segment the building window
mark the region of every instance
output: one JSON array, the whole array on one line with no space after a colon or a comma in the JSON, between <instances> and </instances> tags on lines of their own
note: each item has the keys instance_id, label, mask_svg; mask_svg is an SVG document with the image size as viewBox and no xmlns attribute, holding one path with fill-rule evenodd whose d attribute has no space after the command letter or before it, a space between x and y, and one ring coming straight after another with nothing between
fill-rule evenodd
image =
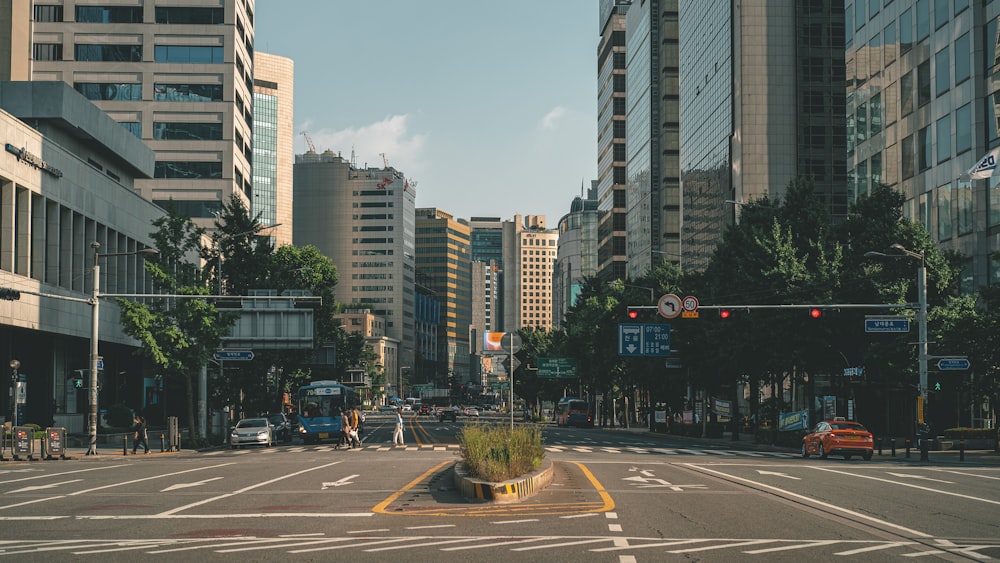
<instances>
[{"instance_id":1,"label":"building window","mask_svg":"<svg viewBox=\"0 0 1000 563\"><path fill-rule=\"evenodd\" d=\"M929 59L919 64L917 71L917 99L918 107L925 105L931 101L931 67Z\"/></svg>"},{"instance_id":2,"label":"building window","mask_svg":"<svg viewBox=\"0 0 1000 563\"><path fill-rule=\"evenodd\" d=\"M130 84L128 83L78 83L74 83L74 88L90 100L142 101L142 92L141 83Z\"/></svg>"},{"instance_id":3,"label":"building window","mask_svg":"<svg viewBox=\"0 0 1000 563\"><path fill-rule=\"evenodd\" d=\"M137 138L142 139L142 128L140 122L120 122L118 123Z\"/></svg>"},{"instance_id":4,"label":"building window","mask_svg":"<svg viewBox=\"0 0 1000 563\"><path fill-rule=\"evenodd\" d=\"M153 138L157 140L187 140L191 141L208 140L222 140L222 123L188 123L166 122L154 122Z\"/></svg>"},{"instance_id":5,"label":"building window","mask_svg":"<svg viewBox=\"0 0 1000 563\"><path fill-rule=\"evenodd\" d=\"M918 160L918 167L919 171L923 171L929 168L932 162L932 152L931 135L930 126L919 129L918 134L917 144Z\"/></svg>"},{"instance_id":6,"label":"building window","mask_svg":"<svg viewBox=\"0 0 1000 563\"><path fill-rule=\"evenodd\" d=\"M912 48L913 42L913 25L911 9L907 8L900 16L899 21L899 39L900 53L906 53Z\"/></svg>"},{"instance_id":7,"label":"building window","mask_svg":"<svg viewBox=\"0 0 1000 563\"><path fill-rule=\"evenodd\" d=\"M34 5L34 22L63 22L63 5Z\"/></svg>"},{"instance_id":8,"label":"building window","mask_svg":"<svg viewBox=\"0 0 1000 563\"><path fill-rule=\"evenodd\" d=\"M916 21L917 41L921 41L929 36L930 30L930 9L929 0L917 0L915 10L916 8Z\"/></svg>"},{"instance_id":9,"label":"building window","mask_svg":"<svg viewBox=\"0 0 1000 563\"><path fill-rule=\"evenodd\" d=\"M142 45L114 45L92 44L75 44L75 60L82 61L123 62L142 62Z\"/></svg>"},{"instance_id":10,"label":"building window","mask_svg":"<svg viewBox=\"0 0 1000 563\"><path fill-rule=\"evenodd\" d=\"M957 202L958 220L957 229L960 236L973 232L973 198L972 185L970 180L958 180L956 198Z\"/></svg>"},{"instance_id":11,"label":"building window","mask_svg":"<svg viewBox=\"0 0 1000 563\"><path fill-rule=\"evenodd\" d=\"M950 184L946 184L937 188L938 216L938 228L937 232L939 241L950 239L953 235L952 228L952 217L951 192L952 188Z\"/></svg>"},{"instance_id":12,"label":"building window","mask_svg":"<svg viewBox=\"0 0 1000 563\"><path fill-rule=\"evenodd\" d=\"M885 63L887 65L895 60L897 47L896 43L897 39L896 34L896 26L895 21L890 21L883 31L883 41L882 43L884 51Z\"/></svg>"},{"instance_id":13,"label":"building window","mask_svg":"<svg viewBox=\"0 0 1000 563\"><path fill-rule=\"evenodd\" d=\"M867 183L868 179L867 168L867 162L862 161L858 166L856 172L856 197L865 196L868 192L868 187Z\"/></svg>"},{"instance_id":14,"label":"building window","mask_svg":"<svg viewBox=\"0 0 1000 563\"><path fill-rule=\"evenodd\" d=\"M76 17L76 21L80 23L143 23L143 10L142 6L136 7L96 6L77 6L75 10Z\"/></svg>"},{"instance_id":15,"label":"building window","mask_svg":"<svg viewBox=\"0 0 1000 563\"><path fill-rule=\"evenodd\" d=\"M223 101L223 90L221 85L213 84L154 84L154 100L161 101L200 102L219 101Z\"/></svg>"},{"instance_id":16,"label":"building window","mask_svg":"<svg viewBox=\"0 0 1000 563\"><path fill-rule=\"evenodd\" d=\"M63 44L43 44L37 43L33 45L33 57L35 61L63 61Z\"/></svg>"},{"instance_id":17,"label":"building window","mask_svg":"<svg viewBox=\"0 0 1000 563\"><path fill-rule=\"evenodd\" d=\"M971 77L971 33L967 32L960 37L955 41L954 52L955 84L959 84Z\"/></svg>"},{"instance_id":18,"label":"building window","mask_svg":"<svg viewBox=\"0 0 1000 563\"><path fill-rule=\"evenodd\" d=\"M157 161L154 168L154 178L179 179L203 179L208 178L215 179L222 178L222 162L217 162Z\"/></svg>"},{"instance_id":19,"label":"building window","mask_svg":"<svg viewBox=\"0 0 1000 563\"><path fill-rule=\"evenodd\" d=\"M946 115L937 121L936 128L936 156L938 164L947 160L951 157L951 115Z\"/></svg>"},{"instance_id":20,"label":"building window","mask_svg":"<svg viewBox=\"0 0 1000 563\"><path fill-rule=\"evenodd\" d=\"M155 48L155 62L192 63L202 63L207 64L224 63L224 47L191 46L177 45L157 45Z\"/></svg>"},{"instance_id":21,"label":"building window","mask_svg":"<svg viewBox=\"0 0 1000 563\"><path fill-rule=\"evenodd\" d=\"M153 200L154 203L160 206L164 209L175 209L179 215L187 216L193 218L205 218L214 217L216 213L221 210L221 202L210 200L203 201L199 200L190 200L190 201L170 199L171 200Z\"/></svg>"},{"instance_id":22,"label":"building window","mask_svg":"<svg viewBox=\"0 0 1000 563\"><path fill-rule=\"evenodd\" d=\"M972 124L971 103L958 108L955 113L955 127L956 131L955 140L955 150L956 154L960 154L972 148Z\"/></svg>"},{"instance_id":23,"label":"building window","mask_svg":"<svg viewBox=\"0 0 1000 563\"><path fill-rule=\"evenodd\" d=\"M192 7L156 7L155 12L156 24L187 24L210 25L219 25L225 23L224 12L224 8Z\"/></svg>"},{"instance_id":24,"label":"building window","mask_svg":"<svg viewBox=\"0 0 1000 563\"><path fill-rule=\"evenodd\" d=\"M913 136L911 135L904 138L900 143L901 151L901 170L903 179L911 178L915 174L914 159L914 151Z\"/></svg>"},{"instance_id":25,"label":"building window","mask_svg":"<svg viewBox=\"0 0 1000 563\"><path fill-rule=\"evenodd\" d=\"M906 116L913 112L913 75L912 71L903 75L900 79L900 107L902 116Z\"/></svg>"},{"instance_id":26,"label":"building window","mask_svg":"<svg viewBox=\"0 0 1000 563\"><path fill-rule=\"evenodd\" d=\"M881 93L872 96L872 97L869 103L869 122L870 134L873 136L881 132L883 120L882 113Z\"/></svg>"},{"instance_id":27,"label":"building window","mask_svg":"<svg viewBox=\"0 0 1000 563\"><path fill-rule=\"evenodd\" d=\"M950 89L951 80L950 71L950 56L948 46L935 53L935 96L941 96Z\"/></svg>"},{"instance_id":28,"label":"building window","mask_svg":"<svg viewBox=\"0 0 1000 563\"><path fill-rule=\"evenodd\" d=\"M856 142L859 144L863 142L867 139L867 105L863 103L858 106L856 113Z\"/></svg>"},{"instance_id":29,"label":"building window","mask_svg":"<svg viewBox=\"0 0 1000 563\"><path fill-rule=\"evenodd\" d=\"M871 181L870 183L872 190L882 184L883 179L882 176L882 153L878 152L871 157L870 162L870 175Z\"/></svg>"},{"instance_id":30,"label":"building window","mask_svg":"<svg viewBox=\"0 0 1000 563\"><path fill-rule=\"evenodd\" d=\"M935 29L938 29L948 23L949 19L949 4L950 0L934 0L934 17Z\"/></svg>"}]
</instances>

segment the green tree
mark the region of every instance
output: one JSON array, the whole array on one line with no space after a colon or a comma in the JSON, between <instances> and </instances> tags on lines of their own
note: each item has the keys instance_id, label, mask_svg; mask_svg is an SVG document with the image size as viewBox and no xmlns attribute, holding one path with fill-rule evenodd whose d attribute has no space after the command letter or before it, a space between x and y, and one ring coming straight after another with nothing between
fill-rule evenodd
<instances>
[{"instance_id":1,"label":"green tree","mask_svg":"<svg viewBox=\"0 0 1000 563\"><path fill-rule=\"evenodd\" d=\"M165 297L140 301L119 300L121 307L121 323L125 332L140 342L141 352L158 367L169 380L180 380L184 383L187 406L188 426L193 438L197 433L195 418L193 379L219 347L220 338L235 320L235 316L220 314L207 298L179 298ZM159 292L165 295L209 296L209 291L201 270L189 258L198 254L204 230L194 225L189 218L177 214L171 205L166 216L154 220L153 225L158 229L151 234L160 255L145 260L145 266Z\"/></svg>"}]
</instances>

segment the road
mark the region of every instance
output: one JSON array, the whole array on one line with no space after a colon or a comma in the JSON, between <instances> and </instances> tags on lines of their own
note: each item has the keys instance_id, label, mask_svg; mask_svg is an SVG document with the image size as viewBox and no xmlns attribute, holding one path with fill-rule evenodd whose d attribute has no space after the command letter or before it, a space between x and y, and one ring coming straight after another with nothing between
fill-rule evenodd
<instances>
[{"instance_id":1,"label":"road","mask_svg":"<svg viewBox=\"0 0 1000 563\"><path fill-rule=\"evenodd\" d=\"M543 433L548 458L554 463L555 479L551 486L521 504L491 505L463 499L455 492L450 467L459 458L455 435L465 421L440 423L427 417L407 419L406 447L391 446L392 418L375 416L368 419L363 448L335 451L332 444L303 445L296 442L271 448L209 450L130 456L111 451L91 458L74 451L69 460L0 463L0 556L19 561L135 561L177 561L198 558L213 561L383 561L390 558L420 561L630 561L696 560L700 561L921 560L969 561L1000 557L1000 463L994 458L963 463L802 459L792 452L737 449L724 443L673 439L618 430L546 428Z\"/></svg>"}]
</instances>

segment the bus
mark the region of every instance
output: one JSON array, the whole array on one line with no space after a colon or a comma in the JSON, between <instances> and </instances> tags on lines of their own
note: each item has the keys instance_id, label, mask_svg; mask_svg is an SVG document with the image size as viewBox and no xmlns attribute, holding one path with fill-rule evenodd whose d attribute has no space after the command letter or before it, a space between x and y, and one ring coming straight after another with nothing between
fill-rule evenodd
<instances>
[{"instance_id":1,"label":"bus","mask_svg":"<svg viewBox=\"0 0 1000 563\"><path fill-rule=\"evenodd\" d=\"M300 436L306 444L316 443L326 439L341 440L341 409L360 407L359 395L354 388L335 381L315 381L308 385L300 386L297 396L298 419Z\"/></svg>"},{"instance_id":2,"label":"bus","mask_svg":"<svg viewBox=\"0 0 1000 563\"><path fill-rule=\"evenodd\" d=\"M555 417L558 426L593 427L594 423L592 413L589 404L586 400L575 397L564 397L556 404L555 411Z\"/></svg>"}]
</instances>

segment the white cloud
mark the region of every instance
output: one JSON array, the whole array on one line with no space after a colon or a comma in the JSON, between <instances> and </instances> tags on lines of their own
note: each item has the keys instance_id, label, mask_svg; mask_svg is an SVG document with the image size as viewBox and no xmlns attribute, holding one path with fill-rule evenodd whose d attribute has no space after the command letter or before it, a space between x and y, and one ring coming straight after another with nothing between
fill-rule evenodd
<instances>
[{"instance_id":1,"label":"white cloud","mask_svg":"<svg viewBox=\"0 0 1000 563\"><path fill-rule=\"evenodd\" d=\"M567 109L561 106L557 106L549 111L542 119L540 125L542 129L551 130L555 129L558 121L559 121L569 113Z\"/></svg>"},{"instance_id":2,"label":"white cloud","mask_svg":"<svg viewBox=\"0 0 1000 563\"><path fill-rule=\"evenodd\" d=\"M305 131L313 141L318 152L323 152L328 149L349 160L353 150L358 167L364 167L366 163L371 167L383 167L383 152L390 165L411 177L424 169L422 152L426 144L427 135L408 132L409 115L390 115L380 121L366 125L339 130L324 129L312 130L310 121L300 125L300 131ZM307 151L305 139L296 139L296 153Z\"/></svg>"}]
</instances>

